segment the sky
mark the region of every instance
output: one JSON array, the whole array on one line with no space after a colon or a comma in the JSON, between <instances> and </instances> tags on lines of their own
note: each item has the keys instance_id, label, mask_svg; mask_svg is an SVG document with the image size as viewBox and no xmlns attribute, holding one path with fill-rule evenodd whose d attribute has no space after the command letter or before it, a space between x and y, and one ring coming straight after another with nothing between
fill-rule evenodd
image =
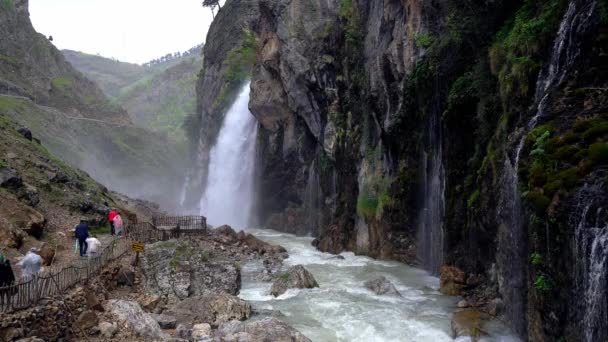
<instances>
[{"instance_id":1,"label":"sky","mask_svg":"<svg viewBox=\"0 0 608 342\"><path fill-rule=\"evenodd\" d=\"M70 49L117 59L122 61L140 64L173 52L184 51L204 42L212 17L211 9L201 7L201 0L29 0L30 16L35 29L46 36L52 35L54 45L61 49Z\"/></svg>"}]
</instances>

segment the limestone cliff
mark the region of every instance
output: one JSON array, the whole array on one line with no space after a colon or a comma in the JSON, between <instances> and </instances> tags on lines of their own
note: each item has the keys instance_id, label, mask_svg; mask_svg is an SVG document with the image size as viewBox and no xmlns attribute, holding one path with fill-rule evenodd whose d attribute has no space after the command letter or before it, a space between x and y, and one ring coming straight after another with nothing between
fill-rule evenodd
<instances>
[{"instance_id":1,"label":"limestone cliff","mask_svg":"<svg viewBox=\"0 0 608 342\"><path fill-rule=\"evenodd\" d=\"M481 303L499 296L506 304L505 316L517 333L532 340L553 340L564 336L576 340L605 338L608 333L602 319L587 319L608 312L607 295L593 279L605 279L605 201L606 143L606 38L608 6L605 1L486 1L344 0L338 1L258 0L259 21L247 25L255 34L257 54L252 73L250 109L261 125L258 134L258 212L260 225L295 233L316 235L319 249L330 252L353 251L357 253L419 265L435 273L445 264L457 266L466 272L466 296ZM202 110L202 135L213 136L222 119ZM206 93L201 103L210 103L220 91ZM201 145L203 159L211 144ZM209 35L209 44L220 35ZM559 302L550 298L569 298Z\"/></svg>"}]
</instances>

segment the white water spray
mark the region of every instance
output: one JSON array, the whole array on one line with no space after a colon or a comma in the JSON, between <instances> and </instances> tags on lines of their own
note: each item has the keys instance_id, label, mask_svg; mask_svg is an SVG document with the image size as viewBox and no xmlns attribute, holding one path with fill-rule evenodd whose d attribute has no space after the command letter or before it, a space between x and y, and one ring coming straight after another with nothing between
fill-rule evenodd
<instances>
[{"instance_id":1,"label":"white water spray","mask_svg":"<svg viewBox=\"0 0 608 342\"><path fill-rule=\"evenodd\" d=\"M253 199L253 181L255 161L255 144L257 133L257 126L255 118L250 112L248 108L250 89L250 84L246 83L235 102L226 114L216 143L211 150L209 164L207 187L201 199L201 211L211 225L217 225L228 224L237 229L247 228L251 214Z\"/></svg>"}]
</instances>

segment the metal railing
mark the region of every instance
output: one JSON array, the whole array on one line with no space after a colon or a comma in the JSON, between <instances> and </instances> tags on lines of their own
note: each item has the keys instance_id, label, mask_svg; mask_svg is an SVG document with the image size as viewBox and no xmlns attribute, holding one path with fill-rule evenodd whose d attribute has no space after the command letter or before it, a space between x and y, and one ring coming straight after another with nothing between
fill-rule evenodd
<instances>
[{"instance_id":1,"label":"metal railing","mask_svg":"<svg viewBox=\"0 0 608 342\"><path fill-rule=\"evenodd\" d=\"M160 228L149 222L125 223L125 236L116 238L100 250L99 255L90 257L77 266L73 265L49 272L45 272L16 284L0 288L0 312L8 312L28 308L38 303L40 299L64 294L68 289L77 284L98 275L100 270L111 262L130 252L132 242L152 243L158 241L164 241L185 236L203 235L207 233L205 217L185 216L187 217L158 217L154 219L164 228Z\"/></svg>"}]
</instances>

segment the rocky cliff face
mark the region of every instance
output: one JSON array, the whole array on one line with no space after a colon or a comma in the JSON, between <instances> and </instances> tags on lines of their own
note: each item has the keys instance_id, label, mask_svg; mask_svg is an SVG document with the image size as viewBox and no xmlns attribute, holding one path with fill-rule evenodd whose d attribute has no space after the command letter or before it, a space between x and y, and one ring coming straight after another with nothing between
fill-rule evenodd
<instances>
[{"instance_id":1,"label":"rocky cliff face","mask_svg":"<svg viewBox=\"0 0 608 342\"><path fill-rule=\"evenodd\" d=\"M505 314L517 333L533 340L551 340L563 336L583 340L602 339L607 330L599 318L588 325L583 317L607 312L606 293L597 286L606 280L605 215L598 193L607 191L602 179L606 169L606 82L605 43L608 5L603 1L544 1L430 2L386 0L356 1L259 0L259 19L253 26L257 52L252 74L250 109L260 123L258 146L259 191L258 210L260 223L271 228L318 236L318 248L332 252L350 250L367 255L418 264L435 273L445 263L465 270L467 295L480 302L500 296L506 304ZM215 127L222 121L203 112L204 128ZM599 303L583 309L577 304L594 300ZM598 214L592 220L588 210ZM562 302L551 298L570 298Z\"/></svg>"}]
</instances>

